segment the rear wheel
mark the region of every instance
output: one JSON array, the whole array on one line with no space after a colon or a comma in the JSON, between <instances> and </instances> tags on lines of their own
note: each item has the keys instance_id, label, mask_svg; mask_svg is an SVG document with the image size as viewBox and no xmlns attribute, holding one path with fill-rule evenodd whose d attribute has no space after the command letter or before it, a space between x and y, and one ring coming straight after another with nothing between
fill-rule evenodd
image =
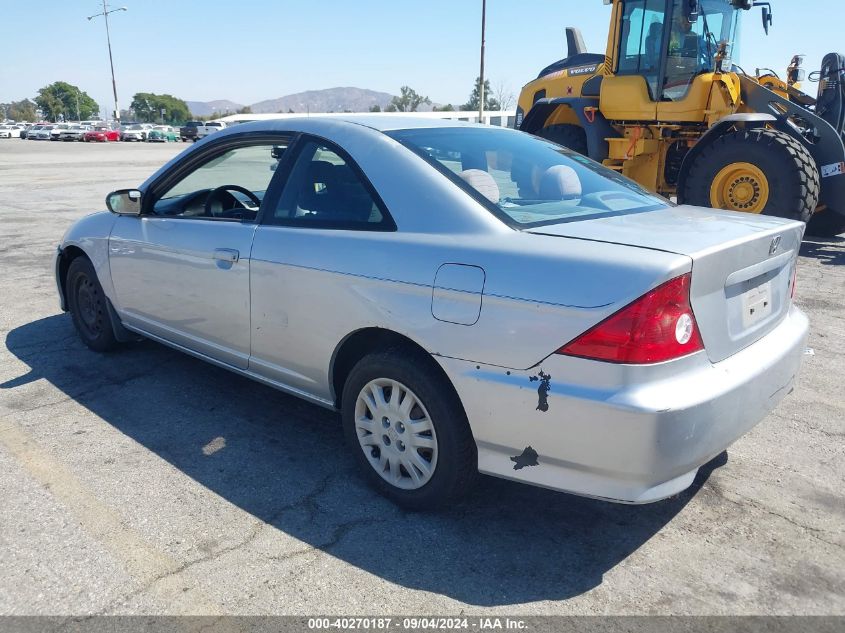
<instances>
[{"instance_id":1,"label":"rear wheel","mask_svg":"<svg viewBox=\"0 0 845 633\"><path fill-rule=\"evenodd\" d=\"M583 155L588 155L588 145L585 131L580 126L569 124L558 124L549 126L539 131L538 135L543 138L568 148Z\"/></svg>"},{"instance_id":2,"label":"rear wheel","mask_svg":"<svg viewBox=\"0 0 845 633\"><path fill-rule=\"evenodd\" d=\"M68 270L65 290L74 325L80 337L87 346L94 351L103 352L109 351L117 347L118 343L115 337L106 298L91 262L86 257L78 257L71 262Z\"/></svg>"},{"instance_id":3,"label":"rear wheel","mask_svg":"<svg viewBox=\"0 0 845 633\"><path fill-rule=\"evenodd\" d=\"M845 215L838 213L832 209L826 209L814 214L808 223L806 233L809 236L822 237L833 237L845 233Z\"/></svg>"},{"instance_id":4,"label":"rear wheel","mask_svg":"<svg viewBox=\"0 0 845 633\"><path fill-rule=\"evenodd\" d=\"M368 355L354 366L344 386L342 400L342 416L345 435L359 465L373 486L396 503L415 510L429 510L444 506L466 493L477 476L477 458L475 444L463 409L454 390L429 357L403 349L394 349Z\"/></svg>"},{"instance_id":5,"label":"rear wheel","mask_svg":"<svg viewBox=\"0 0 845 633\"><path fill-rule=\"evenodd\" d=\"M783 217L807 222L817 205L820 191L820 178L814 160L806 148L790 136L779 131L760 128L733 132L716 139L694 161L687 176L681 201L688 204Z\"/></svg>"}]
</instances>

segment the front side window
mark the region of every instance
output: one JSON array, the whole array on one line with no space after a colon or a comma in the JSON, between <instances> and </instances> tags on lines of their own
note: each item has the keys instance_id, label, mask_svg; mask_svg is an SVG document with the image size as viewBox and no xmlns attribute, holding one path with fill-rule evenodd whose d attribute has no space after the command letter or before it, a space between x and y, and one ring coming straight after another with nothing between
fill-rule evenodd
<instances>
[{"instance_id":1,"label":"front side window","mask_svg":"<svg viewBox=\"0 0 845 633\"><path fill-rule=\"evenodd\" d=\"M698 6L699 12L690 16L685 10L686 0L673 0L673 15L669 40L663 100L677 101L685 97L694 78L699 74L715 71L715 56L721 42L725 42L727 56L723 63L723 68L730 69L737 52L734 48L741 11L733 7L729 0L701 0Z\"/></svg>"},{"instance_id":2,"label":"front side window","mask_svg":"<svg viewBox=\"0 0 845 633\"><path fill-rule=\"evenodd\" d=\"M323 142L312 140L304 143L290 172L284 190L277 206L269 221L275 224L306 227L362 230L391 230L393 225L384 207L364 178L360 170L341 154L340 150Z\"/></svg>"},{"instance_id":3,"label":"front side window","mask_svg":"<svg viewBox=\"0 0 845 633\"><path fill-rule=\"evenodd\" d=\"M231 220L255 220L260 206L270 182L287 147L287 143L279 142L274 144L266 143L236 147L217 155L193 170L167 189L154 203L153 214L163 216Z\"/></svg>"},{"instance_id":4,"label":"front side window","mask_svg":"<svg viewBox=\"0 0 845 633\"><path fill-rule=\"evenodd\" d=\"M612 215L624 215L654 210L670 206L668 201L647 191L634 182L578 154L540 138L512 130L468 127L414 129L394 131L387 134L424 158L510 226L521 228L581 220Z\"/></svg>"},{"instance_id":5,"label":"front side window","mask_svg":"<svg viewBox=\"0 0 845 633\"><path fill-rule=\"evenodd\" d=\"M617 75L639 75L645 77L652 99L659 93L659 74L663 51L665 8L665 0L631 0L624 3Z\"/></svg>"}]
</instances>

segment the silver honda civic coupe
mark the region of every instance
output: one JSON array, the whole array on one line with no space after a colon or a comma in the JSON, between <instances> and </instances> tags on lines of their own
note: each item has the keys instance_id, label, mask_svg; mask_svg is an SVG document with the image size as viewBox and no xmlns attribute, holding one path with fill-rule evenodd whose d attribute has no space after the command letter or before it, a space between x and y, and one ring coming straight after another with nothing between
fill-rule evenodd
<instances>
[{"instance_id":1,"label":"silver honda civic coupe","mask_svg":"<svg viewBox=\"0 0 845 633\"><path fill-rule=\"evenodd\" d=\"M758 423L792 388L805 348L809 322L792 302L797 256L805 225L795 221L672 205L616 173L545 140L511 130L435 120L384 116L352 116L255 122L231 127L188 148L137 188L112 192L106 200L109 211L86 216L69 229L58 248L55 267L61 303L89 348L106 352L141 335L339 412L344 432L361 470L380 491L402 505L422 509L442 506L467 491L479 472L582 495L629 503L660 501L689 487L698 469Z\"/></svg>"}]
</instances>

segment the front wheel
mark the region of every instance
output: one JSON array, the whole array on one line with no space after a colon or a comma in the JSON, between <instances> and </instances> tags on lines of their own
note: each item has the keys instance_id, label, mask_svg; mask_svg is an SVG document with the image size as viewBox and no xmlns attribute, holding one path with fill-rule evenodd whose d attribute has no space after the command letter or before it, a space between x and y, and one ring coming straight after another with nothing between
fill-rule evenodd
<instances>
[{"instance_id":1,"label":"front wheel","mask_svg":"<svg viewBox=\"0 0 845 633\"><path fill-rule=\"evenodd\" d=\"M394 349L368 355L354 366L345 384L342 397L342 416L345 435L358 464L374 487L397 504L416 510L430 510L445 506L466 493L477 476L477 451L463 408L451 385L430 357L423 354Z\"/></svg>"},{"instance_id":2,"label":"front wheel","mask_svg":"<svg viewBox=\"0 0 845 633\"><path fill-rule=\"evenodd\" d=\"M103 352L109 351L117 347L118 343L115 337L106 298L91 261L84 257L78 257L71 262L68 270L65 290L74 325L80 337L87 346L94 351Z\"/></svg>"},{"instance_id":3,"label":"front wheel","mask_svg":"<svg viewBox=\"0 0 845 633\"><path fill-rule=\"evenodd\" d=\"M687 175L680 200L687 204L782 217L807 222L817 206L820 193L820 176L814 160L808 150L794 138L780 131L758 128L731 132L715 140L696 157Z\"/></svg>"}]
</instances>

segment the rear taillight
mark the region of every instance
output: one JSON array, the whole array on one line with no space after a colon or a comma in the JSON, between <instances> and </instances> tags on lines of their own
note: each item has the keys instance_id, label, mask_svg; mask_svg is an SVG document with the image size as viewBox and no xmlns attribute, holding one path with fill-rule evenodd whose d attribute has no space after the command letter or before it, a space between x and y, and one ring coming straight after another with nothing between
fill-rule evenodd
<instances>
[{"instance_id":1,"label":"rear taillight","mask_svg":"<svg viewBox=\"0 0 845 633\"><path fill-rule=\"evenodd\" d=\"M663 362L685 356L704 349L690 301L691 274L687 273L659 286L609 317L556 352L560 354L624 364L646 364Z\"/></svg>"}]
</instances>

